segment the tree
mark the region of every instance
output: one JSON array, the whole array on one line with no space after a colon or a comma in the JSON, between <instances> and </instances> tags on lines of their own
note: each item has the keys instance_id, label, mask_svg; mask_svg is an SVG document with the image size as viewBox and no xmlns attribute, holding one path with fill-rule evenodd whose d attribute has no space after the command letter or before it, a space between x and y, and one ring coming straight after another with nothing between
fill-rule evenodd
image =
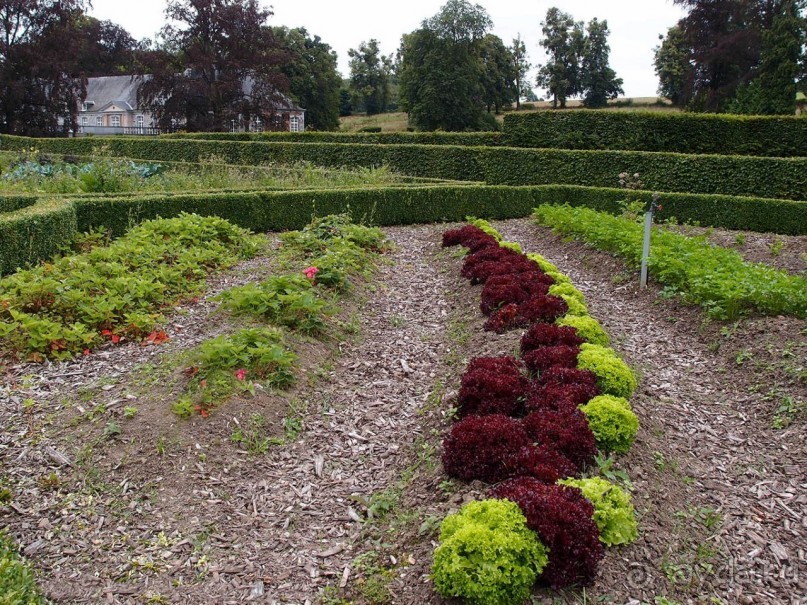
<instances>
[{"instance_id":1,"label":"tree","mask_svg":"<svg viewBox=\"0 0 807 605\"><path fill-rule=\"evenodd\" d=\"M449 0L434 17L423 21L420 29L403 36L400 50L399 89L401 105L409 114L410 123L418 129L427 130L443 129L449 131L477 130L485 126L492 127L491 121L483 117L483 92L480 74L483 69L480 56L482 40L492 24L484 8L462 0Z\"/></svg>"},{"instance_id":2,"label":"tree","mask_svg":"<svg viewBox=\"0 0 807 605\"><path fill-rule=\"evenodd\" d=\"M74 34L76 21L81 17L84 6L83 0L15 0L0 3L0 132L34 136L64 134L77 128L78 105L86 93L86 83L77 72L72 59L79 50Z\"/></svg>"},{"instance_id":3,"label":"tree","mask_svg":"<svg viewBox=\"0 0 807 605\"><path fill-rule=\"evenodd\" d=\"M510 51L499 37L488 33L483 39L480 46L480 54L482 74L483 103L489 113L493 107L498 115L503 105L510 105L513 101L518 99L518 89L516 85L516 68Z\"/></svg>"},{"instance_id":4,"label":"tree","mask_svg":"<svg viewBox=\"0 0 807 605\"><path fill-rule=\"evenodd\" d=\"M316 130L336 130L339 126L341 77L337 70L337 55L328 44L322 42L319 36L310 37L305 28L289 29L285 27L275 27L274 34L278 45L290 53L290 61L280 70L289 79L291 97L306 110L306 126Z\"/></svg>"},{"instance_id":5,"label":"tree","mask_svg":"<svg viewBox=\"0 0 807 605\"><path fill-rule=\"evenodd\" d=\"M548 9L545 20L541 24L543 37L540 44L549 56L548 62L539 69L537 85L547 90L553 99L553 108L561 107L565 108L567 98L577 95L581 91L580 76L580 57L583 51L584 39L583 22L577 22L568 14L555 7Z\"/></svg>"},{"instance_id":6,"label":"tree","mask_svg":"<svg viewBox=\"0 0 807 605\"><path fill-rule=\"evenodd\" d=\"M583 96L583 105L588 108L601 108L607 106L608 99L613 99L624 93L622 86L623 80L617 77L615 72L609 65L610 48L607 41L609 32L607 21L600 21L595 18L587 26L587 34L584 41L580 71L580 91Z\"/></svg>"},{"instance_id":7,"label":"tree","mask_svg":"<svg viewBox=\"0 0 807 605\"><path fill-rule=\"evenodd\" d=\"M658 94L667 98L676 106L683 107L686 99L685 93L693 77L693 66L691 60L691 50L684 39L681 27L677 25L668 29L666 37L660 34L659 39L663 42L654 50L654 67L659 80Z\"/></svg>"},{"instance_id":8,"label":"tree","mask_svg":"<svg viewBox=\"0 0 807 605\"><path fill-rule=\"evenodd\" d=\"M354 96L363 107L368 116L386 111L389 99L390 73L392 69L392 61L390 57L381 55L377 40L371 39L369 43L361 42L358 49L350 49L348 53L350 60L350 88Z\"/></svg>"},{"instance_id":9,"label":"tree","mask_svg":"<svg viewBox=\"0 0 807 605\"><path fill-rule=\"evenodd\" d=\"M804 10L805 2L797 0L783 0L772 20L771 28L763 32L759 72L759 76L755 81L759 82L759 87L764 93L762 106L759 113L775 115L780 114L793 114L795 110L795 97L797 90L796 82L800 74L800 63L805 58L803 49L806 39L807 20L799 14Z\"/></svg>"},{"instance_id":10,"label":"tree","mask_svg":"<svg viewBox=\"0 0 807 605\"><path fill-rule=\"evenodd\" d=\"M155 113L161 126L166 129L181 122L190 131L225 131L241 122L248 123L259 118L264 123L271 123L278 105L283 101L281 93L288 92L288 79L281 71L291 56L280 48L266 22L272 13L260 7L257 0L169 0L166 10L168 20L180 23L179 27L168 25L160 32L165 44L159 53L151 59L152 77L140 86L139 95L141 102Z\"/></svg>"},{"instance_id":11,"label":"tree","mask_svg":"<svg viewBox=\"0 0 807 605\"><path fill-rule=\"evenodd\" d=\"M527 73L532 66L527 59L526 47L519 33L518 36L512 40L512 45L510 49L515 75L515 83L517 92L516 101L516 110L520 109L520 98L529 96L534 94L527 79Z\"/></svg>"},{"instance_id":12,"label":"tree","mask_svg":"<svg viewBox=\"0 0 807 605\"><path fill-rule=\"evenodd\" d=\"M110 21L100 21L93 17L83 15L75 22L76 28L75 35L80 44L80 51L74 60L76 69L86 77L107 76L134 73L137 69L139 56L145 49L125 29Z\"/></svg>"}]
</instances>

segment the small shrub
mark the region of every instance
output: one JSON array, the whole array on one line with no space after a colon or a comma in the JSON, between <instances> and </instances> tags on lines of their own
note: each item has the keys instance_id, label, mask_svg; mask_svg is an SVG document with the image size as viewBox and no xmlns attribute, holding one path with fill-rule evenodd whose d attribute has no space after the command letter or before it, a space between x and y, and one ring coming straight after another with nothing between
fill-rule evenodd
<instances>
[{"instance_id":1,"label":"small shrub","mask_svg":"<svg viewBox=\"0 0 807 605\"><path fill-rule=\"evenodd\" d=\"M517 420L499 414L484 416L469 416L455 423L443 443L443 465L447 476L468 480L478 479L493 483L515 475L517 470L514 466L517 457L522 450L531 446L531 442L524 428Z\"/></svg>"},{"instance_id":2,"label":"small shrub","mask_svg":"<svg viewBox=\"0 0 807 605\"><path fill-rule=\"evenodd\" d=\"M579 336L585 341L589 343L606 347L611 343L608 335L600 323L592 317L585 315L574 315L568 314L556 320L556 325L566 327L570 327L576 329Z\"/></svg>"},{"instance_id":3,"label":"small shrub","mask_svg":"<svg viewBox=\"0 0 807 605\"><path fill-rule=\"evenodd\" d=\"M490 497L510 500L519 505L527 520L527 525L537 533L541 541L549 550L549 561L538 581L555 589L565 588L574 584L591 585L596 575L599 562L603 555L603 547L599 539L599 530L593 519L594 508L578 488L555 485L547 485L531 478L521 477L501 484L489 493Z\"/></svg>"},{"instance_id":4,"label":"small shrub","mask_svg":"<svg viewBox=\"0 0 807 605\"><path fill-rule=\"evenodd\" d=\"M587 418L591 429L600 448L607 452L625 453L629 450L635 439L639 426L638 419L631 409L627 399L610 395L599 395L580 408Z\"/></svg>"},{"instance_id":5,"label":"small shrub","mask_svg":"<svg viewBox=\"0 0 807 605\"><path fill-rule=\"evenodd\" d=\"M582 345L578 360L578 368L592 371L597 377L597 383L602 392L620 397L629 398L637 386L637 380L632 370L612 349L587 343Z\"/></svg>"},{"instance_id":6,"label":"small shrub","mask_svg":"<svg viewBox=\"0 0 807 605\"><path fill-rule=\"evenodd\" d=\"M4 530L0 530L0 605L43 605L47 602L41 595L32 570L29 564L21 557L13 540ZM545 549L542 562L546 562ZM531 531L527 530L530 534L534 536Z\"/></svg>"},{"instance_id":7,"label":"small shrub","mask_svg":"<svg viewBox=\"0 0 807 605\"><path fill-rule=\"evenodd\" d=\"M618 486L600 477L579 479L568 479L559 481L560 484L579 488L586 499L590 501L594 507L594 519L600 531L600 540L608 546L627 544L634 541L638 536L637 524L630 495Z\"/></svg>"},{"instance_id":8,"label":"small shrub","mask_svg":"<svg viewBox=\"0 0 807 605\"><path fill-rule=\"evenodd\" d=\"M545 346L529 351L523 355L523 359L529 372L534 375L538 375L552 367L557 367L574 368L577 364L577 360L580 348L576 346L562 345L555 346Z\"/></svg>"},{"instance_id":9,"label":"small shrub","mask_svg":"<svg viewBox=\"0 0 807 605\"><path fill-rule=\"evenodd\" d=\"M522 400L525 396L528 382L521 372L521 365L513 357L502 357L498 358L478 358L472 359L462 377L458 398L458 416L501 414L513 417L519 414Z\"/></svg>"},{"instance_id":10,"label":"small shrub","mask_svg":"<svg viewBox=\"0 0 807 605\"><path fill-rule=\"evenodd\" d=\"M537 576L544 568L548 559L546 549L527 526L525 517L514 503L500 500L467 503L459 512L446 518L441 527L440 544L435 551L432 573L435 588L442 597L458 597L479 605L520 605L528 598Z\"/></svg>"},{"instance_id":11,"label":"small shrub","mask_svg":"<svg viewBox=\"0 0 807 605\"><path fill-rule=\"evenodd\" d=\"M577 472L581 471L593 463L596 452L595 438L589 426L586 416L578 409L571 407L556 411L547 410L531 413L523 419L523 425L528 435L538 444L556 450L561 453L575 465Z\"/></svg>"},{"instance_id":12,"label":"small shrub","mask_svg":"<svg viewBox=\"0 0 807 605\"><path fill-rule=\"evenodd\" d=\"M562 327L558 325L543 323L539 323L531 326L522 337L520 344L520 348L522 355L532 350L542 347L548 347L560 345L575 346L581 345L584 341L577 333L576 329L572 327Z\"/></svg>"}]
</instances>

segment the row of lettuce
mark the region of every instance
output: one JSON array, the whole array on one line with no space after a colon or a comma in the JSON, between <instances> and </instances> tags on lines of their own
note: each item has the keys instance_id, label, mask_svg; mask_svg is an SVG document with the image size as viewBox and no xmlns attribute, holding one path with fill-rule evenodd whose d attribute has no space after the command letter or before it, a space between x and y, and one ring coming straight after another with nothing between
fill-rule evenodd
<instances>
[{"instance_id":1,"label":"row of lettuce","mask_svg":"<svg viewBox=\"0 0 807 605\"><path fill-rule=\"evenodd\" d=\"M443 246L463 245L467 250L461 274L473 284L482 284L480 309L488 318L484 330L498 333L527 328L520 341L520 356L472 358L462 378L457 400L456 420L443 442L443 466L448 476L466 481L480 480L493 485L486 500L469 503L443 522L432 569L435 588L444 597L460 597L474 604L522 604L536 583L556 589L593 583L604 546L627 544L639 535L630 496L616 485L596 476L583 476L595 467L596 452L623 454L629 450L638 432L638 420L627 401L636 387L636 379L630 368L608 347L609 339L599 322L588 315L584 297L558 269L538 254L523 254L519 245L501 241L500 235L484 220L444 233Z\"/></svg>"},{"instance_id":2,"label":"row of lettuce","mask_svg":"<svg viewBox=\"0 0 807 605\"><path fill-rule=\"evenodd\" d=\"M518 187L469 184L382 187L307 191L229 191L170 194L64 197L13 196L0 197L0 275L52 258L79 233L104 227L116 238L144 220L175 217L184 212L221 217L241 227L257 231L301 229L313 216L349 212L354 219L381 225L423 223L461 220L469 214L496 219L526 217L537 205L570 203L612 213L618 212L626 193L623 189L560 185L547 185ZM807 234L807 202L700 194L675 193L662 195L666 216L710 226L797 235ZM648 192L630 192L634 199L649 201L652 194Z\"/></svg>"},{"instance_id":3,"label":"row of lettuce","mask_svg":"<svg viewBox=\"0 0 807 605\"><path fill-rule=\"evenodd\" d=\"M645 111L618 112L610 111L572 110L563 112L549 111L509 114L504 117L503 132L475 133L437 133L429 132L381 133L340 133L318 132L292 133L203 133L167 135L171 137L216 140L239 140L309 142L330 142L346 144L406 144L500 146L573 149L610 149L692 153L703 153L770 156L807 156L807 118L781 116L743 116Z\"/></svg>"}]
</instances>

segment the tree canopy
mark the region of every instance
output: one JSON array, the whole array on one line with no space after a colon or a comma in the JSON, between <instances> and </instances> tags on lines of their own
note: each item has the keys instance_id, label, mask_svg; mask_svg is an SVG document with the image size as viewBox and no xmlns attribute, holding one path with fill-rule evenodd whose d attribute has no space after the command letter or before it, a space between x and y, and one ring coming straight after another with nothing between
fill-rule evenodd
<instances>
[{"instance_id":1,"label":"tree canopy","mask_svg":"<svg viewBox=\"0 0 807 605\"><path fill-rule=\"evenodd\" d=\"M362 107L368 115L380 113L386 110L390 96L390 76L392 69L392 59L381 54L377 39L371 39L369 43L361 42L358 49L350 49L348 53L350 60L350 89L353 95L353 107Z\"/></svg>"}]
</instances>

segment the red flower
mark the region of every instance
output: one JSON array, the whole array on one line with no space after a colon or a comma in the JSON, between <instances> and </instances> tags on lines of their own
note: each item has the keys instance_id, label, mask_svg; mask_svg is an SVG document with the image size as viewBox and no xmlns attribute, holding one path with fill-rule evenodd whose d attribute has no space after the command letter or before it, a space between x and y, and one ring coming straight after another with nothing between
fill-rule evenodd
<instances>
[{"instance_id":1,"label":"red flower","mask_svg":"<svg viewBox=\"0 0 807 605\"><path fill-rule=\"evenodd\" d=\"M84 357L85 356L89 356L91 353L90 349L89 348L85 348L83 352Z\"/></svg>"},{"instance_id":2,"label":"red flower","mask_svg":"<svg viewBox=\"0 0 807 605\"><path fill-rule=\"evenodd\" d=\"M319 271L317 267L313 266L303 269L303 273L309 280L313 280L318 272Z\"/></svg>"},{"instance_id":3,"label":"red flower","mask_svg":"<svg viewBox=\"0 0 807 605\"><path fill-rule=\"evenodd\" d=\"M241 368L242 369L238 369L235 373L236 378L240 381L244 381L246 376L247 372L245 369Z\"/></svg>"}]
</instances>

